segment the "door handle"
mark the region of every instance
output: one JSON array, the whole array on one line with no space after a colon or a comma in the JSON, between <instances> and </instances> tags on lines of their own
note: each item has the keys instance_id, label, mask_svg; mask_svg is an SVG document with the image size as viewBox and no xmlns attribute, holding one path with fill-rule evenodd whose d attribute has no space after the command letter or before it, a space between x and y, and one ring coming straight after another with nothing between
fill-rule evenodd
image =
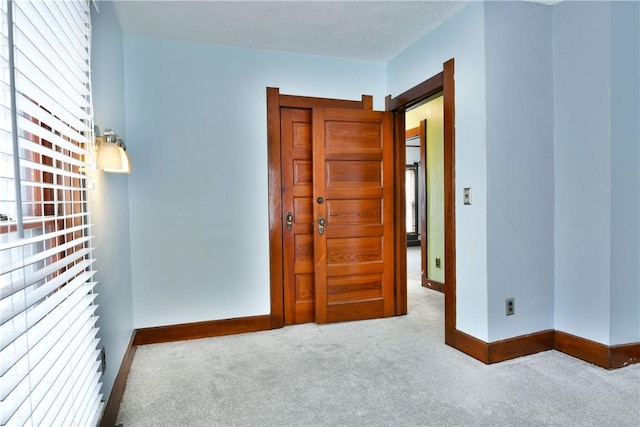
<instances>
[{"instance_id":1,"label":"door handle","mask_svg":"<svg viewBox=\"0 0 640 427\"><path fill-rule=\"evenodd\" d=\"M293 216L291 212L288 212L286 218L286 225L287 231L291 231L293 222Z\"/></svg>"},{"instance_id":2,"label":"door handle","mask_svg":"<svg viewBox=\"0 0 640 427\"><path fill-rule=\"evenodd\" d=\"M325 221L324 217L321 216L318 221L318 232L321 236L324 232L325 225Z\"/></svg>"}]
</instances>

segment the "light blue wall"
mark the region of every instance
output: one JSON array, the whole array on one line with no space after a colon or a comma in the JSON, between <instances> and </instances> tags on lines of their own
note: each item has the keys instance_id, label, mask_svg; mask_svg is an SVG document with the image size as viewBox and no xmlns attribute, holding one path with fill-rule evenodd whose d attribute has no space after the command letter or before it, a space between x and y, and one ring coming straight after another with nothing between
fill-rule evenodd
<instances>
[{"instance_id":1,"label":"light blue wall","mask_svg":"<svg viewBox=\"0 0 640 427\"><path fill-rule=\"evenodd\" d=\"M640 229L640 114L640 2L619 2L611 5L611 97L612 101L611 116L611 159L612 163L611 192L611 332L611 345L640 341L640 326L635 320L640 318Z\"/></svg>"},{"instance_id":2,"label":"light blue wall","mask_svg":"<svg viewBox=\"0 0 640 427\"><path fill-rule=\"evenodd\" d=\"M555 255L556 270L555 279L555 307L556 329L602 343L609 344L610 297L611 211L611 165L610 20L609 5L605 3L582 3L564 2L554 7L554 75L555 97L555 226L556 232Z\"/></svg>"},{"instance_id":3,"label":"light blue wall","mask_svg":"<svg viewBox=\"0 0 640 427\"><path fill-rule=\"evenodd\" d=\"M640 183L638 164L640 142L638 124L640 96L638 3L618 2L563 2L554 8L555 152L555 182L556 272L555 301L556 329L608 345L640 341L640 336L637 319L640 315L639 244L638 240Z\"/></svg>"},{"instance_id":4,"label":"light blue wall","mask_svg":"<svg viewBox=\"0 0 640 427\"><path fill-rule=\"evenodd\" d=\"M487 154L487 250L489 342L554 328L554 240L553 85L551 6L525 2L492 2L485 4L485 15ZM513 316L505 316L505 300L514 296L516 310Z\"/></svg>"},{"instance_id":5,"label":"light blue wall","mask_svg":"<svg viewBox=\"0 0 640 427\"><path fill-rule=\"evenodd\" d=\"M95 189L88 192L91 202L95 253L96 261L97 297L101 345L105 347L107 359L107 368L102 379L104 399L108 397L133 331L133 315L130 247L129 240L129 205L127 175L109 174L98 171L95 177ZM92 48L92 85L95 122L103 132L106 127L111 128L126 140L125 127L123 55L122 35L112 2L98 2L99 12L98 14L92 6L93 43Z\"/></svg>"},{"instance_id":6,"label":"light blue wall","mask_svg":"<svg viewBox=\"0 0 640 427\"><path fill-rule=\"evenodd\" d=\"M443 70L443 62L455 57L456 157L455 161L456 189L457 328L473 336L484 340L488 339L487 304L487 210L486 131L485 61L485 33L484 6L479 2L471 4L407 49L387 64L387 84L389 93L394 97ZM464 187L471 187L473 192L473 204L465 207L462 202L462 191Z\"/></svg>"},{"instance_id":7,"label":"light blue wall","mask_svg":"<svg viewBox=\"0 0 640 427\"><path fill-rule=\"evenodd\" d=\"M129 177L129 187L135 328L268 314L270 309L269 276L266 87L279 87L281 93L360 100L362 93L373 95L375 108L384 109L385 83L385 64L294 54L262 51L125 34L124 43L128 147L135 172Z\"/></svg>"}]
</instances>

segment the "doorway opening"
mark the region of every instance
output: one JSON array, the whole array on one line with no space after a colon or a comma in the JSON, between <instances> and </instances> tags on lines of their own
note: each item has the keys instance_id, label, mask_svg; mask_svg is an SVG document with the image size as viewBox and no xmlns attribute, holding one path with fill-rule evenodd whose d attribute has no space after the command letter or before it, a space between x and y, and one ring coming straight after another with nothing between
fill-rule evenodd
<instances>
[{"instance_id":1,"label":"doorway opening","mask_svg":"<svg viewBox=\"0 0 640 427\"><path fill-rule=\"evenodd\" d=\"M422 286L444 293L444 123L443 94L439 92L407 110L405 114L407 170L406 178L407 232L407 243L409 247L416 245L421 247L420 280ZM414 249L409 253L416 253ZM410 233L410 229L415 233Z\"/></svg>"},{"instance_id":2,"label":"doorway opening","mask_svg":"<svg viewBox=\"0 0 640 427\"><path fill-rule=\"evenodd\" d=\"M406 177L405 181L407 240L407 287L408 311L423 310L429 312L429 319L438 319L432 326L439 325L444 319L444 182L443 94L439 92L411 107L405 113Z\"/></svg>"},{"instance_id":3,"label":"doorway opening","mask_svg":"<svg viewBox=\"0 0 640 427\"><path fill-rule=\"evenodd\" d=\"M443 71L394 98L389 95L386 99L386 109L394 114L396 171L406 167L407 143L407 112L417 107L441 96L443 117L442 172L443 234L444 255L440 259L440 269L444 271L444 282L435 281L442 285L440 290L445 293L445 343L455 347L456 325L456 291L455 210L455 123L454 60L452 59L443 64ZM407 314L407 234L396 233L396 296L396 314ZM398 174L396 185L396 228L402 231L406 231L406 202L405 198L406 178L405 174ZM429 283L425 278L429 280L428 251L424 249L421 253L423 265L423 284ZM427 134L424 120L421 124L423 134ZM426 178L418 178L423 182L427 182ZM435 268L435 255L432 259ZM422 241L427 243L428 237Z\"/></svg>"}]
</instances>

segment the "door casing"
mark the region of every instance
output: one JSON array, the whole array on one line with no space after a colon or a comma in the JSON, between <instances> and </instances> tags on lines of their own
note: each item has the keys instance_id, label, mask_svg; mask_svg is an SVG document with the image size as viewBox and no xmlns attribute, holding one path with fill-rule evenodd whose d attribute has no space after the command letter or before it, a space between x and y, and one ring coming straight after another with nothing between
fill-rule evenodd
<instances>
[{"instance_id":1,"label":"door casing","mask_svg":"<svg viewBox=\"0 0 640 427\"><path fill-rule=\"evenodd\" d=\"M440 92L443 96L444 134L444 195L445 235L444 239L445 251L445 343L458 349L455 338L461 334L456 328L456 253L455 206L455 97L454 74L454 58L443 63L443 71L428 79L394 98L389 95L386 99L386 109L393 112L394 118L396 168L404 163L406 150L405 137L405 114L406 110ZM406 245L401 244L396 244L396 314L407 314ZM405 229L405 209L404 192L399 190L404 188L404 174L397 174L396 193L396 228ZM396 238L400 238L401 233L396 233Z\"/></svg>"},{"instance_id":2,"label":"door casing","mask_svg":"<svg viewBox=\"0 0 640 427\"><path fill-rule=\"evenodd\" d=\"M267 87L267 129L268 151L268 180L269 202L269 244L270 266L270 315L272 328L282 328L285 323L284 286L283 220L285 213L283 209L282 190L281 137L281 108L294 108L311 110L318 107L339 108L351 108L367 110L373 110L373 98L368 95L362 95L361 101L355 101L287 95L280 94L278 88Z\"/></svg>"},{"instance_id":3,"label":"door casing","mask_svg":"<svg viewBox=\"0 0 640 427\"><path fill-rule=\"evenodd\" d=\"M405 110L439 92L443 92L444 114L444 198L445 222L445 343L456 348L467 346L467 340L461 339L460 346L456 345L456 337L464 338L456 328L456 264L455 195L455 105L454 58L443 63L443 71L437 74L394 98L386 96L386 110L394 113L394 170L404 171L406 160L405 133ZM269 220L270 284L271 328L284 327L284 296L282 239L283 235L283 217L281 187L280 107L300 108L327 107L373 109L373 97L363 95L361 101L352 101L285 95L281 95L278 88L269 87L267 93ZM396 173L394 178L395 254L395 315L407 314L406 225L404 192L405 173Z\"/></svg>"}]
</instances>

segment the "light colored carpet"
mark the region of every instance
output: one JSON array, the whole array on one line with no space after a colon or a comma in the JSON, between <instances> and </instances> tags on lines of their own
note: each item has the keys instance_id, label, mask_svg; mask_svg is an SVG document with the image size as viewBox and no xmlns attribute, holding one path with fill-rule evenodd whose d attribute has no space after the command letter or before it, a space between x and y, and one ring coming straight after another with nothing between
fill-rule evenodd
<instances>
[{"instance_id":1,"label":"light colored carpet","mask_svg":"<svg viewBox=\"0 0 640 427\"><path fill-rule=\"evenodd\" d=\"M224 337L142 346L137 349L118 417L124 427L143 426L404 426L426 425L441 426L640 426L640 364L608 371L555 351L550 351L488 366L443 344L443 295L419 286L419 263L416 270L415 259L410 259L409 315L401 317L326 325L306 324L270 331Z\"/></svg>"}]
</instances>

